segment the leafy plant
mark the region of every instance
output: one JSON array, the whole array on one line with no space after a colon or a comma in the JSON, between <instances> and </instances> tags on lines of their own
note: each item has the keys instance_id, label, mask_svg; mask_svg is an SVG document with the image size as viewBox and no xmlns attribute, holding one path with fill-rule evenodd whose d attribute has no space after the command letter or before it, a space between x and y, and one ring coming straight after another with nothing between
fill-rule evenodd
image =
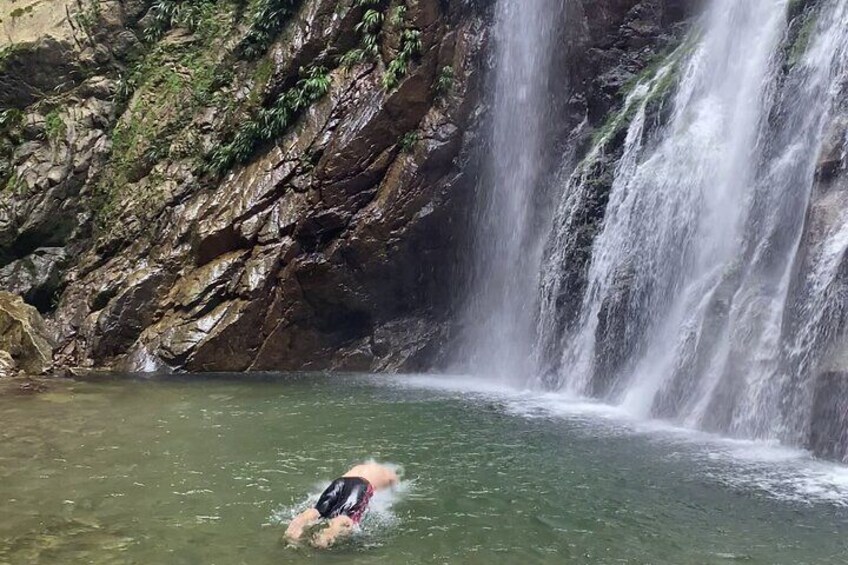
<instances>
[{"instance_id":1,"label":"leafy plant","mask_svg":"<svg viewBox=\"0 0 848 565\"><path fill-rule=\"evenodd\" d=\"M376 57L379 53L379 36L384 18L382 12L377 9L378 3L372 0L359 0L358 6L375 6L365 10L360 21L354 28L356 32L361 34L361 42L363 54L372 57Z\"/></svg>"},{"instance_id":2,"label":"leafy plant","mask_svg":"<svg viewBox=\"0 0 848 565\"><path fill-rule=\"evenodd\" d=\"M407 11L407 7L404 3L395 8L390 21L394 25L401 25L405 18Z\"/></svg>"},{"instance_id":3,"label":"leafy plant","mask_svg":"<svg viewBox=\"0 0 848 565\"><path fill-rule=\"evenodd\" d=\"M51 143L56 144L67 136L67 126L65 122L62 118L58 109L53 109L45 118L45 132L48 139Z\"/></svg>"},{"instance_id":4,"label":"leafy plant","mask_svg":"<svg viewBox=\"0 0 848 565\"><path fill-rule=\"evenodd\" d=\"M339 65L345 68L351 68L365 60L366 51L361 48L356 48L350 50L339 58Z\"/></svg>"},{"instance_id":5,"label":"leafy plant","mask_svg":"<svg viewBox=\"0 0 848 565\"><path fill-rule=\"evenodd\" d=\"M0 131L7 132L21 124L24 118L24 112L16 108L10 108L0 112Z\"/></svg>"},{"instance_id":6,"label":"leafy plant","mask_svg":"<svg viewBox=\"0 0 848 565\"><path fill-rule=\"evenodd\" d=\"M156 0L151 8L151 22L144 31L144 37L147 42L152 43L160 39L170 28L183 28L207 41L215 38L221 32L224 25L224 21L221 16L226 12L229 20L233 20L233 11L238 10L238 6L231 6L235 0Z\"/></svg>"},{"instance_id":7,"label":"leafy plant","mask_svg":"<svg viewBox=\"0 0 848 565\"><path fill-rule=\"evenodd\" d=\"M339 65L346 68L350 68L362 62L368 57L375 58L379 55L379 36L381 32L384 16L380 7L382 0L355 0L354 7L366 7L359 22L354 26L354 30L361 35L360 46L350 50L339 58Z\"/></svg>"},{"instance_id":8,"label":"leafy plant","mask_svg":"<svg viewBox=\"0 0 848 565\"><path fill-rule=\"evenodd\" d=\"M249 31L239 45L236 50L239 55L248 59L254 59L265 53L270 45L296 10L299 4L299 0L258 0L249 17L251 21Z\"/></svg>"},{"instance_id":9,"label":"leafy plant","mask_svg":"<svg viewBox=\"0 0 848 565\"><path fill-rule=\"evenodd\" d=\"M407 74L410 65L414 58L420 53L421 47L421 34L419 30L413 28L404 30L401 37L401 47L397 57L390 62L382 79L383 87L388 91L394 90L400 83L403 76Z\"/></svg>"},{"instance_id":10,"label":"leafy plant","mask_svg":"<svg viewBox=\"0 0 848 565\"><path fill-rule=\"evenodd\" d=\"M410 153L414 147L419 141L420 137L417 131L410 131L403 135L399 142L399 146L402 153Z\"/></svg>"},{"instance_id":11,"label":"leafy plant","mask_svg":"<svg viewBox=\"0 0 848 565\"><path fill-rule=\"evenodd\" d=\"M438 97L443 97L449 94L452 90L454 86L455 75L453 67L449 65L446 65L441 68L435 82L435 92Z\"/></svg>"},{"instance_id":12,"label":"leafy plant","mask_svg":"<svg viewBox=\"0 0 848 565\"><path fill-rule=\"evenodd\" d=\"M239 128L230 141L216 148L207 158L204 168L212 174L221 174L235 164L247 162L262 143L268 142L281 136L293 122L299 113L328 92L332 83L325 67L312 67L301 71L302 78L294 86L281 95L271 107L261 109L256 116Z\"/></svg>"}]
</instances>

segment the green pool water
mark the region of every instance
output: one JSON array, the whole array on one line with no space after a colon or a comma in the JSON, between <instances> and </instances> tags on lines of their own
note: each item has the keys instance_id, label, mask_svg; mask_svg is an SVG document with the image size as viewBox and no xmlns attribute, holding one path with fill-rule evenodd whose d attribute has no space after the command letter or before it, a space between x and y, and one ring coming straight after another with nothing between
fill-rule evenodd
<instances>
[{"instance_id":1,"label":"green pool water","mask_svg":"<svg viewBox=\"0 0 848 565\"><path fill-rule=\"evenodd\" d=\"M848 470L815 462L798 453L741 442L730 442L626 421L602 407L569 405L550 395L455 387L449 378L304 375L264 375L156 380L111 379L95 383L67 383L43 395L0 397L0 563L262 564L267 563L658 563L681 564L738 563L848 563ZM367 457L403 466L404 479L398 491L380 496L354 539L330 551L288 547L279 540L286 520L348 466Z\"/></svg>"}]
</instances>

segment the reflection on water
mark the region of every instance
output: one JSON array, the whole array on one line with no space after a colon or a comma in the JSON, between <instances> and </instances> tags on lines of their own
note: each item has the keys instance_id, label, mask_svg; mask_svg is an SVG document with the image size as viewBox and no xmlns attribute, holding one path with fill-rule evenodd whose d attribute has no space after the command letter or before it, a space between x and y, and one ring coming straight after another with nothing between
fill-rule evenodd
<instances>
[{"instance_id":1,"label":"reflection on water","mask_svg":"<svg viewBox=\"0 0 848 565\"><path fill-rule=\"evenodd\" d=\"M289 376L285 377L72 383L44 395L0 398L0 563L496 563L730 563L845 563L848 517L835 486L829 497L775 497L788 483L788 469L814 468L813 464L786 457L778 461L739 460L732 447L705 444L702 439L635 430L635 425L611 423L603 408L556 413L552 404L524 396L426 390L397 383L428 387L432 382L374 377ZM401 490L377 500L359 535L339 549L319 553L307 547L289 548L279 542L283 522L350 464L368 457L401 463L405 472ZM829 488L812 473L807 493Z\"/></svg>"}]
</instances>

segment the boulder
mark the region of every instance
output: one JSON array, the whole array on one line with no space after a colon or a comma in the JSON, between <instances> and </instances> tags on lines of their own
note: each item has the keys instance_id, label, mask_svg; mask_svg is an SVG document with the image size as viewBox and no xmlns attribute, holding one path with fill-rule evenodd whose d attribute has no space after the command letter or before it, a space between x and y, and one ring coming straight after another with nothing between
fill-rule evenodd
<instances>
[{"instance_id":1,"label":"boulder","mask_svg":"<svg viewBox=\"0 0 848 565\"><path fill-rule=\"evenodd\" d=\"M0 352L4 353L0 358L0 364L10 367L9 359L22 371L28 374L40 374L45 372L50 366L52 362L52 338L43 319L35 308L27 304L17 295L0 290Z\"/></svg>"},{"instance_id":2,"label":"boulder","mask_svg":"<svg viewBox=\"0 0 848 565\"><path fill-rule=\"evenodd\" d=\"M15 375L17 366L15 362L10 353L0 350L0 378L5 378L10 377Z\"/></svg>"},{"instance_id":3,"label":"boulder","mask_svg":"<svg viewBox=\"0 0 848 565\"><path fill-rule=\"evenodd\" d=\"M37 307L40 311L44 312L50 309L54 294L60 284L62 267L66 259L66 254L63 248L38 248L28 256L13 262L0 269L0 288L22 296L28 303Z\"/></svg>"}]
</instances>

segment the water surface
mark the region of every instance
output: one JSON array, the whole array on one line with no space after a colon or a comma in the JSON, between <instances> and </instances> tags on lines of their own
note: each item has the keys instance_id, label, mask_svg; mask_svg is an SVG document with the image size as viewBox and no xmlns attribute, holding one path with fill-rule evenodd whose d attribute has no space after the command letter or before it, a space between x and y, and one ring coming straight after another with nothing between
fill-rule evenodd
<instances>
[{"instance_id":1,"label":"water surface","mask_svg":"<svg viewBox=\"0 0 848 565\"><path fill-rule=\"evenodd\" d=\"M96 383L73 383L42 396L0 398L0 563L555 563L845 563L848 552L848 479L843 467L815 463L796 453L622 423L602 407L564 408L550 397L493 390L474 393L442 384L455 382L418 377L266 376L207 379L187 378L151 381L117 379ZM404 480L398 492L380 498L356 539L330 552L288 548L278 540L286 520L349 465L368 456L404 466Z\"/></svg>"}]
</instances>

